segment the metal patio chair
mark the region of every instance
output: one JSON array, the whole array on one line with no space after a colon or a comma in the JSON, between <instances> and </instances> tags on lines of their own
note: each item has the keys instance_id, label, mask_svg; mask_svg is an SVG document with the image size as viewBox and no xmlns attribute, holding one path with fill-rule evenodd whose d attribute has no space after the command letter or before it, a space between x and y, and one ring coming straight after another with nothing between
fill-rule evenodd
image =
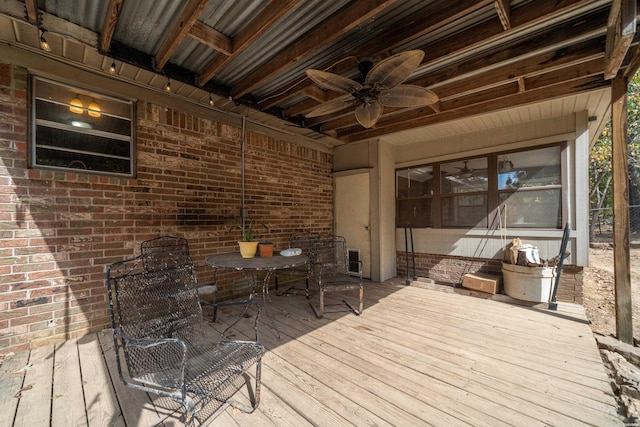
<instances>
[{"instance_id":1,"label":"metal patio chair","mask_svg":"<svg viewBox=\"0 0 640 427\"><path fill-rule=\"evenodd\" d=\"M174 267L181 266L192 262L189 252L188 243L185 238L170 236L161 236L156 238L143 241L141 244L141 253L144 257L143 264L146 269L152 269ZM217 316L217 309L219 305L217 301L217 286L214 284L207 285L198 287L198 293L201 298L201 303L211 307L213 312L212 315L212 322L216 320ZM204 294L212 294L212 301L211 303L203 299Z\"/></svg>"},{"instance_id":2,"label":"metal patio chair","mask_svg":"<svg viewBox=\"0 0 640 427\"><path fill-rule=\"evenodd\" d=\"M310 297L310 290L309 285L313 269L314 259L315 258L313 253L314 245L317 235L306 232L295 233L290 236L289 243L289 248L298 248L302 250L302 255L309 257L309 263L302 266L292 268L276 270L275 277L275 287L277 296L286 294L295 295L305 295L308 300ZM304 288L297 287L303 280L305 284ZM285 288L281 289L283 284Z\"/></svg>"},{"instance_id":3,"label":"metal patio chair","mask_svg":"<svg viewBox=\"0 0 640 427\"><path fill-rule=\"evenodd\" d=\"M147 268L143 254L136 258L115 263L107 268L106 278L117 365L120 378L128 387L170 398L180 403L185 411L185 423L191 424L195 415L204 407L209 409L214 405L214 415L225 408L225 403L247 413L253 412L260 402L261 370L261 360L266 350L258 342L258 326L259 306L255 305L257 312L254 325L256 341L234 341L221 339L209 324L203 321L193 264L189 262L179 265L163 264L163 268ZM249 402L245 403L236 400L232 397L244 386L249 390ZM247 372L252 366L256 367L253 390Z\"/></svg>"},{"instance_id":4,"label":"metal patio chair","mask_svg":"<svg viewBox=\"0 0 640 427\"><path fill-rule=\"evenodd\" d=\"M313 274L319 285L319 306L317 307L310 301L310 305L318 318L322 318L325 313L339 312L348 310L332 309L328 312L326 308L330 306L338 306L344 303L355 315L360 315L363 310L363 297L364 291L362 281L362 268L361 261L358 261L358 272L349 272L348 252L345 238L341 236L325 235L319 235L315 241L313 250L315 259L313 267ZM337 304L325 304L324 298L327 292L343 291L359 290L359 308L355 309L346 299Z\"/></svg>"}]
</instances>

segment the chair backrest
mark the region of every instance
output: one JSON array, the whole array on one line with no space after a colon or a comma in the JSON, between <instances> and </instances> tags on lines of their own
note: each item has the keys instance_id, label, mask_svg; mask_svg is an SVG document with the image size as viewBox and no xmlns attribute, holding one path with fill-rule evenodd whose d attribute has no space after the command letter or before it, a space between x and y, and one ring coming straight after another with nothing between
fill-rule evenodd
<instances>
[{"instance_id":1,"label":"chair backrest","mask_svg":"<svg viewBox=\"0 0 640 427\"><path fill-rule=\"evenodd\" d=\"M107 268L107 282L112 324L114 329L119 327L123 333L133 338L169 338L175 335L175 331L203 323L202 312L197 291L197 284L193 264L189 263L179 266L148 270L143 263L145 256L141 256L113 264Z\"/></svg>"},{"instance_id":2,"label":"chair backrest","mask_svg":"<svg viewBox=\"0 0 640 427\"><path fill-rule=\"evenodd\" d=\"M290 236L289 243L289 248L299 248L302 250L302 254L310 258L310 263L313 264L314 260L314 253L313 255L315 241L318 239L318 235L306 232L301 232L299 233L295 233Z\"/></svg>"},{"instance_id":3,"label":"chair backrest","mask_svg":"<svg viewBox=\"0 0 640 427\"><path fill-rule=\"evenodd\" d=\"M314 247L313 254L315 261L315 269L330 270L336 273L348 273L348 256L346 242L345 238L341 236L336 236L329 234L323 234L317 236L314 242Z\"/></svg>"},{"instance_id":4,"label":"chair backrest","mask_svg":"<svg viewBox=\"0 0 640 427\"><path fill-rule=\"evenodd\" d=\"M188 243L186 239L172 236L162 236L141 242L141 254L144 256L143 261L145 269L160 269L185 265L192 263L189 253Z\"/></svg>"}]
</instances>

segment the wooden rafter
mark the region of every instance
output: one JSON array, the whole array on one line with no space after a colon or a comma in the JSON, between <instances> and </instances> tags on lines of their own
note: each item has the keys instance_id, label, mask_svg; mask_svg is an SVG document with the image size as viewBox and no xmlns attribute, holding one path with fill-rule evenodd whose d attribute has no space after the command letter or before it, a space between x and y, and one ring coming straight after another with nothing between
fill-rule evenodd
<instances>
[{"instance_id":1,"label":"wooden rafter","mask_svg":"<svg viewBox=\"0 0 640 427\"><path fill-rule=\"evenodd\" d=\"M154 66L157 70L162 69L168 60L187 34L198 18L210 0L189 0L172 29L168 33L154 59Z\"/></svg>"},{"instance_id":2,"label":"wooden rafter","mask_svg":"<svg viewBox=\"0 0 640 427\"><path fill-rule=\"evenodd\" d=\"M429 107L414 110L410 116L406 115L402 118L387 119L383 117L377 124L375 129L365 129L355 126L352 130L338 131L338 138L348 142L353 142L382 136L391 133L420 127L508 108L513 108L518 106L584 91L588 91L609 86L607 82L603 80L601 76L592 76L587 78L568 83L562 82L555 85L536 90L529 90L523 93L518 92L517 84L499 89L493 89L482 94L478 94L454 101L441 102L441 112L437 114L433 113Z\"/></svg>"},{"instance_id":3,"label":"wooden rafter","mask_svg":"<svg viewBox=\"0 0 640 427\"><path fill-rule=\"evenodd\" d=\"M498 16L503 27L505 31L512 28L511 19L511 8L508 0L495 0L494 3Z\"/></svg>"},{"instance_id":4,"label":"wooden rafter","mask_svg":"<svg viewBox=\"0 0 640 427\"><path fill-rule=\"evenodd\" d=\"M566 73L574 73L570 80L576 76L603 73L602 62L600 62L599 69L594 69L594 65L589 61L602 60L605 40L604 35L598 38L587 40L567 48L554 48L560 40L568 40L572 37L583 38L583 32L589 34L593 29L589 26L575 26L569 21L564 29L554 28L536 39L535 45L524 42L487 52L464 65L456 64L408 81L408 83L429 87L438 86L433 89L441 99L455 98L465 94L485 90L521 78L529 79L527 86L534 83L548 73L569 69ZM351 116L352 123L345 123L345 119L325 125L322 129L332 129L357 123ZM310 125L320 124L332 118L321 117L308 121ZM512 64L508 59L527 54L529 58ZM584 63L584 71L575 71L575 67ZM606 17L603 13L599 18L603 24ZM598 19L594 19L590 22L597 24ZM499 66L501 62L506 62L506 65ZM490 71L482 71L490 66ZM524 48L525 44L531 51ZM535 50L541 52L535 55Z\"/></svg>"},{"instance_id":5,"label":"wooden rafter","mask_svg":"<svg viewBox=\"0 0 640 427\"><path fill-rule=\"evenodd\" d=\"M474 11L490 3L490 1L461 0L451 4L447 8L435 7L428 8L418 14L412 15L411 21L401 28L395 28L379 35L356 49L353 53L353 57L382 57L387 52L398 46L409 42L422 35L432 32L461 17L468 15ZM292 90L275 97L271 97L265 102L260 102L261 108L268 108L304 91L304 88L314 86L314 82L306 81ZM354 62L345 62L333 68L330 62L317 68L325 70L331 67L334 73L340 74L356 67Z\"/></svg>"},{"instance_id":6,"label":"wooden rafter","mask_svg":"<svg viewBox=\"0 0 640 427\"><path fill-rule=\"evenodd\" d=\"M188 32L188 36L210 47L227 56L232 54L233 52L231 39L220 32L196 20Z\"/></svg>"},{"instance_id":7,"label":"wooden rafter","mask_svg":"<svg viewBox=\"0 0 640 427\"><path fill-rule=\"evenodd\" d=\"M213 78L218 72L221 69L245 50L250 44L261 36L267 31L287 13L297 5L301 0L272 0L270 4L266 7L238 34L231 41L232 48L231 53L227 56L217 56L202 68L197 78L198 84L203 85Z\"/></svg>"},{"instance_id":8,"label":"wooden rafter","mask_svg":"<svg viewBox=\"0 0 640 427\"><path fill-rule=\"evenodd\" d=\"M492 3L462 0L449 4L447 8L429 8L414 17L412 26L408 26L383 33L359 47L352 53L358 57L376 56L399 45L407 43L414 39L412 34L420 35L437 30L444 24L469 14L479 7ZM484 43L492 43L504 36L504 30L501 25L494 21L489 21L485 25L467 30L453 38L449 38L430 46L424 61L426 63L439 60L451 55L456 55L463 52L471 47L479 46ZM537 0L534 5L518 8L513 12L512 19L516 27L530 26L545 22L555 13L559 10L569 13L574 9L580 8L587 0ZM261 108L268 108L300 93L305 87L315 85L310 80L297 85L294 90L284 93L260 103ZM331 71L340 74L346 72L354 65L350 63L345 63ZM577 27L582 35L585 28L596 28L589 25L581 25L578 21ZM435 82L425 83L419 81L411 83L427 86ZM332 64L325 64L319 69L325 69ZM442 80L437 78L435 83Z\"/></svg>"},{"instance_id":9,"label":"wooden rafter","mask_svg":"<svg viewBox=\"0 0 640 427\"><path fill-rule=\"evenodd\" d=\"M399 0L356 0L346 5L339 13L328 18L297 41L290 45L281 53L272 59L262 67L245 78L232 89L233 97L240 97L246 94L261 83L272 77L287 67L315 50L320 46L331 42L366 21Z\"/></svg>"},{"instance_id":10,"label":"wooden rafter","mask_svg":"<svg viewBox=\"0 0 640 427\"><path fill-rule=\"evenodd\" d=\"M630 50L628 55L629 57L629 62L626 68L624 74L626 78L630 79L640 68L640 45L634 45Z\"/></svg>"},{"instance_id":11,"label":"wooden rafter","mask_svg":"<svg viewBox=\"0 0 640 427\"><path fill-rule=\"evenodd\" d=\"M100 50L106 52L110 50L111 41L118 21L122 6L123 0L110 0L104 17L100 35L100 42L99 46Z\"/></svg>"},{"instance_id":12,"label":"wooden rafter","mask_svg":"<svg viewBox=\"0 0 640 427\"><path fill-rule=\"evenodd\" d=\"M38 15L37 0L25 0L26 16L28 22L35 25L38 25Z\"/></svg>"},{"instance_id":13,"label":"wooden rafter","mask_svg":"<svg viewBox=\"0 0 640 427\"><path fill-rule=\"evenodd\" d=\"M607 79L612 79L617 75L620 68L636 32L636 0L613 0L609 16L607 27L607 46L606 50L607 66L605 77Z\"/></svg>"}]
</instances>

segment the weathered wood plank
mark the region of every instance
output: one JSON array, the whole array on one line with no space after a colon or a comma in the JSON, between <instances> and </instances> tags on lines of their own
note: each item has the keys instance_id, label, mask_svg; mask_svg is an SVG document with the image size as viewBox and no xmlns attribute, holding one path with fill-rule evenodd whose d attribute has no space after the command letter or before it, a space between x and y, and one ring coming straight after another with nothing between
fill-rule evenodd
<instances>
[{"instance_id":1,"label":"weathered wood plank","mask_svg":"<svg viewBox=\"0 0 640 427\"><path fill-rule=\"evenodd\" d=\"M78 340L78 346L82 376L82 381L87 411L87 417L89 426L125 426L125 422L117 401L101 351L98 338L96 334L90 334Z\"/></svg>"},{"instance_id":2,"label":"weathered wood plank","mask_svg":"<svg viewBox=\"0 0 640 427\"><path fill-rule=\"evenodd\" d=\"M12 426L19 400L14 396L19 392L23 385L26 371L22 369L28 365L30 351L22 351L5 357L0 368L0 414L3 414L0 418L0 426Z\"/></svg>"},{"instance_id":3,"label":"weathered wood plank","mask_svg":"<svg viewBox=\"0 0 640 427\"><path fill-rule=\"evenodd\" d=\"M621 75L614 77L611 91L612 115L612 173L613 177L614 257L616 332L617 338L626 344L633 344L633 330L629 249L630 241L629 197L627 164L628 159L627 148L627 91L628 81Z\"/></svg>"},{"instance_id":4,"label":"weathered wood plank","mask_svg":"<svg viewBox=\"0 0 640 427\"><path fill-rule=\"evenodd\" d=\"M462 425L485 426L516 425L622 425L616 412L617 407L588 325L584 321L584 311L571 306L562 316L552 316L541 310L461 295L417 288L367 282L365 286L365 311L360 317L344 311L317 320L303 296L273 296L269 308L283 337L277 340L270 325L260 322L261 342L269 349L263 360L261 404L253 414L239 413L229 406L215 418L199 417L195 425L255 426L358 425ZM111 336L98 334L80 340L74 353L74 342L58 344L53 365L53 347L43 350L40 359L49 360L49 367L38 364L38 371L29 372L35 377L53 379L53 407L66 402L70 412L83 414L91 425L156 425L175 426L182 424L182 413L177 402L125 388L117 376ZM7 358L0 384L16 383L11 388L22 387L22 375L8 377L6 369L18 370L27 363L28 352L23 352L20 359ZM242 318L231 333L234 339L253 338L252 318ZM220 331L240 314L236 307L226 307L211 327ZM80 382L74 371L81 372L87 409L82 398L71 399L73 384ZM55 425L79 425L66 416L54 415ZM11 402L15 390L9 393L0 386L0 402ZM336 293L328 297L331 302L339 302L344 295ZM244 388L239 399L248 397Z\"/></svg>"},{"instance_id":5,"label":"weathered wood plank","mask_svg":"<svg viewBox=\"0 0 640 427\"><path fill-rule=\"evenodd\" d=\"M31 350L29 361L31 368L26 371L24 380L22 396L19 401L15 419L14 426L23 426L28 427L35 426L48 425L50 419L51 385L53 377L53 363L54 349L52 344L47 346L37 347ZM32 388L27 390L27 386Z\"/></svg>"},{"instance_id":6,"label":"weathered wood plank","mask_svg":"<svg viewBox=\"0 0 640 427\"><path fill-rule=\"evenodd\" d=\"M82 379L81 375L77 344L76 340L69 340L55 345L55 356L53 378L53 386L51 427L82 426L87 426L86 412L84 404L84 398L82 390Z\"/></svg>"},{"instance_id":7,"label":"weathered wood plank","mask_svg":"<svg viewBox=\"0 0 640 427\"><path fill-rule=\"evenodd\" d=\"M110 331L98 332L97 335L100 346L110 376L110 380L115 390L115 394L122 412L126 426L136 426L155 425L161 422L164 417L158 414L148 394L144 392L126 387L119 377L118 373L114 347L113 336Z\"/></svg>"}]
</instances>

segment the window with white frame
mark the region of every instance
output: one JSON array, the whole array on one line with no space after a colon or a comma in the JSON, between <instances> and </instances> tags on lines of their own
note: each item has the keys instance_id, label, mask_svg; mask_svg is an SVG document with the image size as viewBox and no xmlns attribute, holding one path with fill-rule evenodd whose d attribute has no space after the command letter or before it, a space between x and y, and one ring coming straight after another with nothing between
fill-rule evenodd
<instances>
[{"instance_id":1,"label":"window with white frame","mask_svg":"<svg viewBox=\"0 0 640 427\"><path fill-rule=\"evenodd\" d=\"M561 156L563 147L558 144L537 149L493 154L485 156L411 167L396 170L396 227L403 227L410 224L414 227L444 228L448 227L485 228L500 225L513 228L562 228L562 177Z\"/></svg>"},{"instance_id":2,"label":"window with white frame","mask_svg":"<svg viewBox=\"0 0 640 427\"><path fill-rule=\"evenodd\" d=\"M33 75L31 83L31 135L30 166L36 168L45 168L63 170L82 170L94 173L134 176L133 102L66 85Z\"/></svg>"}]
</instances>

